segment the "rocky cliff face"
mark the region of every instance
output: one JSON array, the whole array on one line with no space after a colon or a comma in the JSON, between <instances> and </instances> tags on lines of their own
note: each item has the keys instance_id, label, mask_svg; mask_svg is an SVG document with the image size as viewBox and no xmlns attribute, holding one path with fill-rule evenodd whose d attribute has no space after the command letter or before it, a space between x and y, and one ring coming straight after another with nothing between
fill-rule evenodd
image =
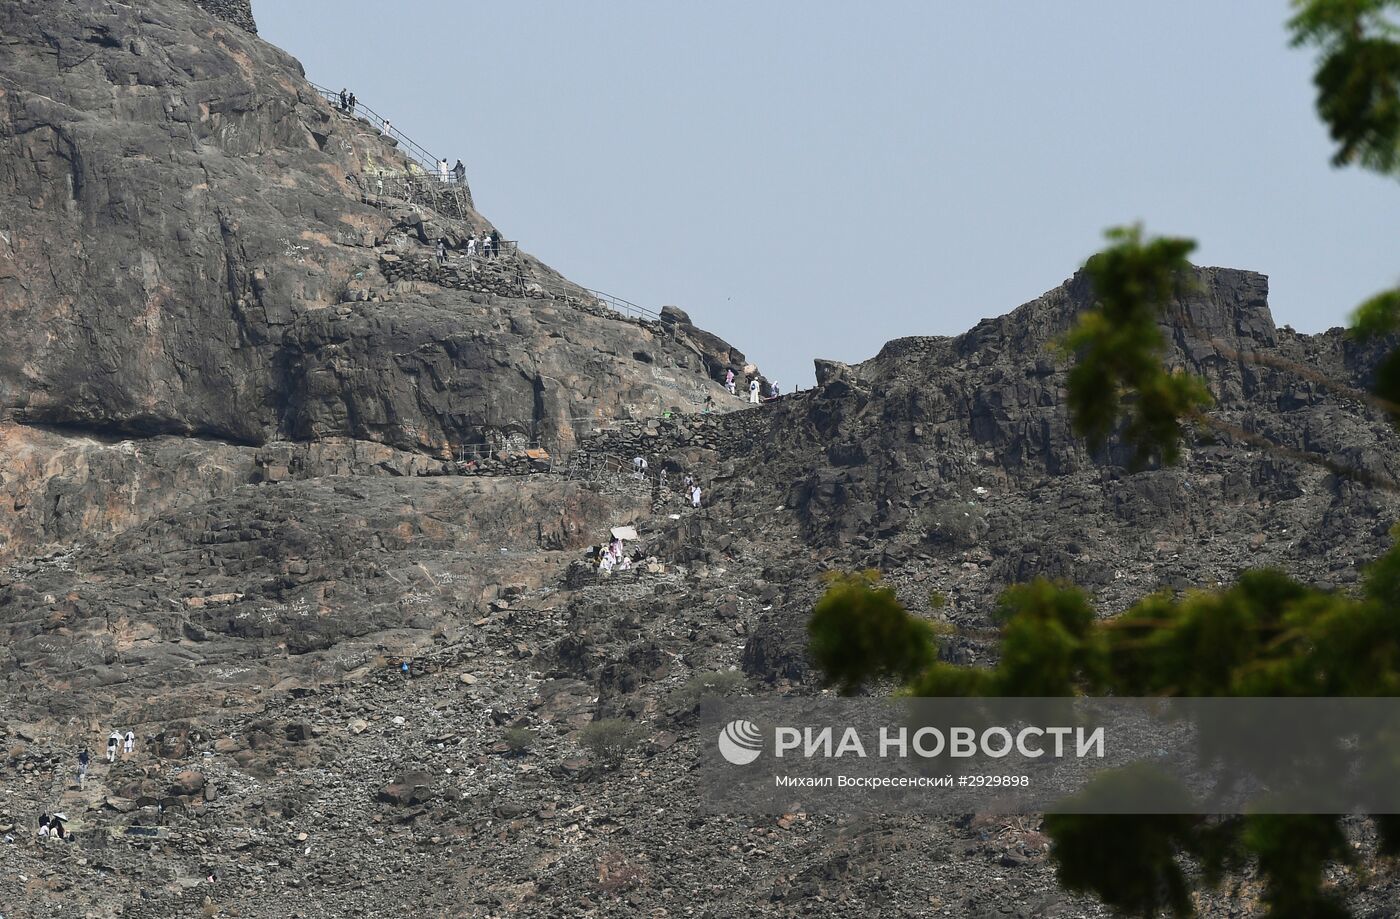
<instances>
[{"instance_id":1,"label":"rocky cliff face","mask_svg":"<svg viewBox=\"0 0 1400 919\"><path fill-rule=\"evenodd\" d=\"M413 204L397 193L406 162L391 142L322 102L291 58L255 38L236 4L122 3L19 0L0 6L0 311L9 347L0 352L0 826L0 902L6 915L330 917L349 915L795 915L1102 916L1057 888L1033 821L706 815L695 806L696 705L713 692L815 693L802 630L826 569L879 566L910 608L948 623L944 657L977 665L998 654L988 614L1001 587L1037 575L1073 578L1091 589L1107 616L1150 591L1215 584L1247 565L1271 565L1342 590L1385 544L1399 507L1393 496L1242 442L1230 427L1379 476L1395 477L1396 434L1345 386L1363 384L1376 357L1333 333L1311 337L1273 326L1262 275L1208 268L1164 320L1175 362L1209 379L1225 433L1195 436L1180 467L1131 472L1120 444L1094 454L1070 434L1064 404L1065 369L1046 347L1092 299L1082 276L957 338L901 338L861 365L819 361L816 389L750 409L714 382L746 357L670 307L656 320L621 317L529 255L472 263L458 247L487 221L465 200ZM584 552L617 525L636 526L647 561L633 571L601 578ZM644 733L614 770L583 741L582 727L609 716L634 720ZM74 782L75 751L99 748L113 726L136 731L137 752ZM32 838L36 813L67 812L76 843L41 845ZM1202 902L1207 915L1250 914L1249 893ZM1354 905L1381 910L1397 893L1383 876ZM706 506L693 510L675 487L684 474L700 478ZM631 473L635 455L649 457L652 476Z\"/></svg>"},{"instance_id":2,"label":"rocky cliff face","mask_svg":"<svg viewBox=\"0 0 1400 919\"><path fill-rule=\"evenodd\" d=\"M22 1L0 11L0 304L11 342L0 358L0 420L9 450L45 449L54 434L81 438L77 444L179 434L248 447L279 439L354 438L444 457L461 446L537 440L560 450L601 421L691 405L717 389L704 357L712 341L594 308L588 295L527 255L471 270L455 247L490 224L467 205L448 217L393 196L410 163L374 127L339 113L304 82L298 62L247 32L176 0L135 5ZM454 246L453 267L406 277L395 265L431 263L431 244L443 236ZM0 527L0 558L32 543L40 521ZM4 480L19 518L32 516L38 495L14 476ZM89 507L67 509L67 515L118 521L114 514ZM84 463L59 460L64 477L81 476ZM238 4L216 4L218 14L239 23ZM383 170L391 177L388 193L370 181Z\"/></svg>"}]
</instances>

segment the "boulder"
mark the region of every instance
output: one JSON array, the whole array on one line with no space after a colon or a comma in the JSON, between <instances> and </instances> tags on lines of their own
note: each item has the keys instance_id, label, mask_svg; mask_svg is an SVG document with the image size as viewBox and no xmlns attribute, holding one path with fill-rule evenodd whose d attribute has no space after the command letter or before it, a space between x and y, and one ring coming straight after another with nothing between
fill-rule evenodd
<instances>
[{"instance_id":1,"label":"boulder","mask_svg":"<svg viewBox=\"0 0 1400 919\"><path fill-rule=\"evenodd\" d=\"M410 771L403 774L394 781L381 787L376 798L381 802L400 807L407 807L426 803L432 796L432 784L433 778L429 773L421 771Z\"/></svg>"}]
</instances>

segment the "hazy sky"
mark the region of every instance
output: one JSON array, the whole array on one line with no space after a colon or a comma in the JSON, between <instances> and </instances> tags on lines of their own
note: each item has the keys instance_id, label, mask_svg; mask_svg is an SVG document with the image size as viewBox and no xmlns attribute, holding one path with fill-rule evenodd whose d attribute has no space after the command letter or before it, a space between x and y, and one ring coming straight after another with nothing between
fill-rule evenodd
<instances>
[{"instance_id":1,"label":"hazy sky","mask_svg":"<svg viewBox=\"0 0 1400 919\"><path fill-rule=\"evenodd\" d=\"M383 2L379 0L253 0L262 36L298 56L315 82L348 87L430 151L465 162L478 207L510 237L572 279L647 306L680 305L701 325L729 339L787 387L810 384L812 357L862 361L892 337L957 333L1057 286L1099 247L1105 227L1142 220L1150 232L1198 238L1197 263L1255 269L1269 275L1275 320L1309 332L1341 324L1354 305L1400 277L1400 184L1357 171L1331 169L1327 134L1312 110L1311 53L1287 48L1285 0L1007 2L802 2L611 0L600 2Z\"/></svg>"}]
</instances>

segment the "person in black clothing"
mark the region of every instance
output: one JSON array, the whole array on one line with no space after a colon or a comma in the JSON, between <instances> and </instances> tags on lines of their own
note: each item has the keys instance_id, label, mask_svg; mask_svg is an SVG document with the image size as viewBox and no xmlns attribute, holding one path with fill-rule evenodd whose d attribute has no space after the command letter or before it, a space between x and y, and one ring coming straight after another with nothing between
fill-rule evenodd
<instances>
[{"instance_id":1,"label":"person in black clothing","mask_svg":"<svg viewBox=\"0 0 1400 919\"><path fill-rule=\"evenodd\" d=\"M452 169L452 174L456 183L461 185L465 180L465 167L459 158Z\"/></svg>"},{"instance_id":2,"label":"person in black clothing","mask_svg":"<svg viewBox=\"0 0 1400 919\"><path fill-rule=\"evenodd\" d=\"M348 96L348 100L347 111L353 114L357 105L357 100L355 95L352 91Z\"/></svg>"},{"instance_id":3,"label":"person in black clothing","mask_svg":"<svg viewBox=\"0 0 1400 919\"><path fill-rule=\"evenodd\" d=\"M339 93L339 106L342 111L348 111L348 97L346 88L343 88Z\"/></svg>"}]
</instances>

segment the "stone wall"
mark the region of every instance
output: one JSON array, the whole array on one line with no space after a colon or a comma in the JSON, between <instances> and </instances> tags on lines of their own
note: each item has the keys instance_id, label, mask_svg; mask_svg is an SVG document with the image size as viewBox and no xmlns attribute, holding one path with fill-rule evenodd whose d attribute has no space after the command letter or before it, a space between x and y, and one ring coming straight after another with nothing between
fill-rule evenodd
<instances>
[{"instance_id":1,"label":"stone wall","mask_svg":"<svg viewBox=\"0 0 1400 919\"><path fill-rule=\"evenodd\" d=\"M599 318L633 323L658 335L670 333L663 323L620 313L594 300L581 299L545 289L542 285L515 271L517 261L512 255L493 259L467 259L454 254L446 265L441 265L433 258L408 258L392 253L382 253L379 257L380 271L390 284L402 281L422 281L446 288L507 298L557 301L577 310ZM349 285L342 296L342 302L373 300L373 290L362 285Z\"/></svg>"},{"instance_id":2,"label":"stone wall","mask_svg":"<svg viewBox=\"0 0 1400 919\"><path fill-rule=\"evenodd\" d=\"M698 464L706 458L720 455L743 458L755 454L771 437L771 412L777 409L777 402L758 407L712 413L678 414L660 418L624 421L608 429L596 432L581 444L581 449L596 455L611 455L628 460L639 455L646 457L656 473L659 468L668 468L674 473L695 472Z\"/></svg>"},{"instance_id":3,"label":"stone wall","mask_svg":"<svg viewBox=\"0 0 1400 919\"><path fill-rule=\"evenodd\" d=\"M252 0L192 0L195 4L211 15L240 27L252 33L256 34L258 30L252 13Z\"/></svg>"}]
</instances>

